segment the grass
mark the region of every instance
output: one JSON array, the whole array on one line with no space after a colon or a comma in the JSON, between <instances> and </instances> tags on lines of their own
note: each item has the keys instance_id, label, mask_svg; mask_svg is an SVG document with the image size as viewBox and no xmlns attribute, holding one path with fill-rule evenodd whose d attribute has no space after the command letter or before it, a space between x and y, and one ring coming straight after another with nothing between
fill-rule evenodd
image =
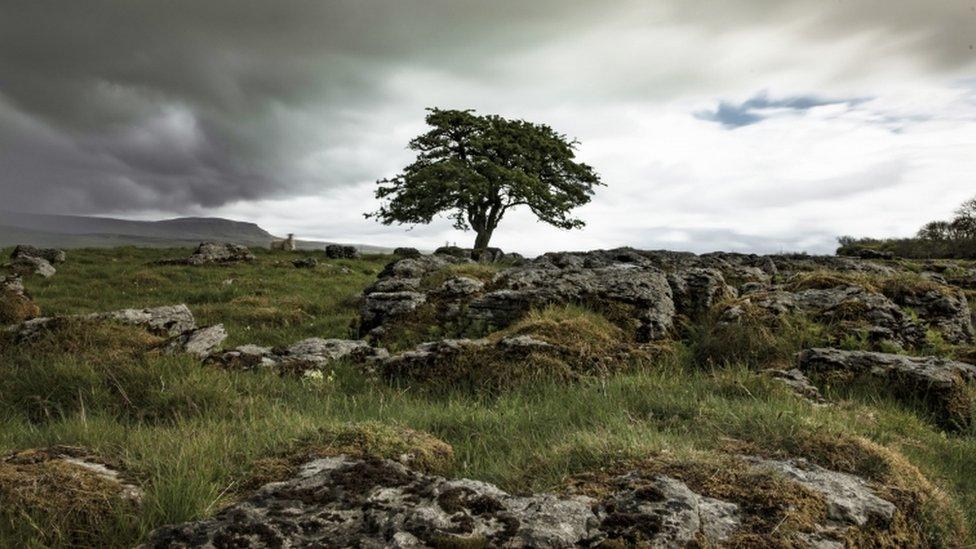
<instances>
[{"instance_id":1,"label":"grass","mask_svg":"<svg viewBox=\"0 0 976 549\"><path fill-rule=\"evenodd\" d=\"M804 340L803 329L777 344L777 331L762 332L771 338L740 356L733 351L749 339L739 334L702 351L703 340L714 336L704 329L641 366L565 382L543 379L489 393L447 385L433 388L407 382L390 383L365 377L356 366L340 364L332 375L318 379L283 377L270 372L240 372L207 367L185 356L163 356L152 351L157 340L133 329L69 323L27 347L0 340L0 454L60 444L83 446L119 465L146 491L141 507L125 510L124 527L100 529L90 546L131 547L159 525L201 518L236 500L265 464L317 449L358 448L391 455L406 447L443 448L430 438L401 436L403 432L427 433L452 447L453 460L437 460L432 471L493 482L510 491L565 489L569 478L629 463L720 463L728 456L744 452L775 456L805 456L824 465L859 472L894 490L920 498L916 517L927 533L915 538L949 546L976 542L965 530L976 521L976 430L944 434L913 407L888 396L882 388L868 386L845 392L827 389L836 406L815 408L774 382L753 374L762 361L781 360ZM317 269L294 269L289 260L302 254L258 252L255 264L219 267L148 266L156 258L188 254L187 250L122 249L73 251L53 278L24 280L45 314L86 312L187 302L202 324L223 322L231 335L228 344L286 345L305 337L349 337L356 314L356 298L390 257L370 257L360 260L321 260ZM509 331L546 338L575 337L578 344L604 350L620 337L614 325L579 307L541 310ZM0 525L0 545L65 545L63 541L40 538L37 531ZM856 452L834 441L864 441L872 450ZM703 368L703 357L722 357Z\"/></svg>"}]
</instances>

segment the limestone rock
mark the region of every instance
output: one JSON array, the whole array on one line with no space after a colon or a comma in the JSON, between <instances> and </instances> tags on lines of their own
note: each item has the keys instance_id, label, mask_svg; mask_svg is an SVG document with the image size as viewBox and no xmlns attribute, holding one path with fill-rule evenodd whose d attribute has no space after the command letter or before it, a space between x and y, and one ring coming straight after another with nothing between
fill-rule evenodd
<instances>
[{"instance_id":1,"label":"limestone rock","mask_svg":"<svg viewBox=\"0 0 976 549\"><path fill-rule=\"evenodd\" d=\"M158 261L157 264L180 264L196 266L210 264L228 264L253 261L256 259L247 247L230 243L202 242L189 257L181 259L171 259Z\"/></svg>"},{"instance_id":2,"label":"limestone rock","mask_svg":"<svg viewBox=\"0 0 976 549\"><path fill-rule=\"evenodd\" d=\"M882 525L890 524L896 511L894 504L877 496L871 489L865 480L857 476L825 469L803 459L781 461L758 458L744 458L756 468L772 470L797 483L823 495L827 503L827 526L863 526L871 522Z\"/></svg>"},{"instance_id":3,"label":"limestone rock","mask_svg":"<svg viewBox=\"0 0 976 549\"><path fill-rule=\"evenodd\" d=\"M292 265L297 268L315 268L318 264L318 262L315 258L307 257L305 258L296 259L292 261Z\"/></svg>"},{"instance_id":4,"label":"limestone rock","mask_svg":"<svg viewBox=\"0 0 976 549\"><path fill-rule=\"evenodd\" d=\"M371 347L366 341L335 339L310 338L300 341L288 347L264 347L253 345L246 345L211 355L208 362L228 368L247 370L259 368L276 368L280 373L301 374L309 370L320 370L337 361L347 359L359 361L382 358L389 356L385 349Z\"/></svg>"},{"instance_id":5,"label":"limestone rock","mask_svg":"<svg viewBox=\"0 0 976 549\"><path fill-rule=\"evenodd\" d=\"M38 275L44 278L48 278L56 274L56 269L45 259L40 257L24 255L20 255L12 259L10 265L15 273L28 274L33 274Z\"/></svg>"},{"instance_id":6,"label":"limestone rock","mask_svg":"<svg viewBox=\"0 0 976 549\"><path fill-rule=\"evenodd\" d=\"M325 254L328 259L353 259L358 258L360 254L354 246L334 244L328 244L325 249Z\"/></svg>"},{"instance_id":7,"label":"limestone rock","mask_svg":"<svg viewBox=\"0 0 976 549\"><path fill-rule=\"evenodd\" d=\"M600 501L584 496L560 496L544 493L516 497L488 483L465 479L454 480L418 473L394 461L357 459L343 456L313 460L304 465L294 479L266 485L252 497L205 520L160 528L151 534L146 548L211 546L266 547L322 546L327 547L449 547L470 546L522 548L549 548L598 545L610 541L640 540L651 547L682 547L704 542L718 544L740 525L736 505L700 496L675 479L661 475L649 480L631 474L615 479L618 489Z\"/></svg>"},{"instance_id":8,"label":"limestone rock","mask_svg":"<svg viewBox=\"0 0 976 549\"><path fill-rule=\"evenodd\" d=\"M894 301L900 306L908 308L916 312L921 320L939 332L947 342L955 344L971 343L974 338L974 332L972 316L966 296L962 291L946 286L938 289L929 288L914 292L907 292L895 297Z\"/></svg>"},{"instance_id":9,"label":"limestone rock","mask_svg":"<svg viewBox=\"0 0 976 549\"><path fill-rule=\"evenodd\" d=\"M778 289L748 292L743 298L746 302L775 316L785 315L794 312L802 312L815 321L842 325L846 323L857 329L865 329L871 341L888 341L910 347L921 345L925 340L925 328L913 319L895 303L885 296L868 290L858 285L844 285L825 289L810 289L794 292ZM736 322L744 312L742 304L732 304L720 313L720 322Z\"/></svg>"},{"instance_id":10,"label":"limestone rock","mask_svg":"<svg viewBox=\"0 0 976 549\"><path fill-rule=\"evenodd\" d=\"M449 256L461 259L471 259L471 249L467 249L456 246L442 246L434 250L434 255Z\"/></svg>"},{"instance_id":11,"label":"limestone rock","mask_svg":"<svg viewBox=\"0 0 976 549\"><path fill-rule=\"evenodd\" d=\"M964 427L970 424L973 404L965 383L976 380L976 366L937 357L914 357L884 353L819 348L803 351L798 357L798 368L808 374L834 374L830 377L846 376L850 377L867 376L881 380L897 394L910 399L921 399L935 413L940 424L951 429Z\"/></svg>"},{"instance_id":12,"label":"limestone rock","mask_svg":"<svg viewBox=\"0 0 976 549\"><path fill-rule=\"evenodd\" d=\"M217 324L212 326L189 330L171 339L163 349L168 353L188 353L203 359L215 352L227 337L227 332L222 324Z\"/></svg>"},{"instance_id":13,"label":"limestone rock","mask_svg":"<svg viewBox=\"0 0 976 549\"><path fill-rule=\"evenodd\" d=\"M40 314L40 310L29 294L25 290L21 278L15 275L0 277L0 326L25 321L36 317Z\"/></svg>"},{"instance_id":14,"label":"limestone rock","mask_svg":"<svg viewBox=\"0 0 976 549\"><path fill-rule=\"evenodd\" d=\"M597 514L600 519L600 529L607 539L633 546L664 547L695 547L703 539L714 543L726 539L741 526L740 510L736 504L702 496L694 492L679 480L663 475L655 475L648 480L636 471L613 479L617 490L599 504Z\"/></svg>"},{"instance_id":15,"label":"limestone rock","mask_svg":"<svg viewBox=\"0 0 976 549\"><path fill-rule=\"evenodd\" d=\"M486 339L444 339L436 341L423 343L410 350L404 351L388 357L383 357L373 361L376 369L380 370L388 376L395 377L402 373L427 370L436 364L466 351L488 348L492 344Z\"/></svg>"},{"instance_id":16,"label":"limestone rock","mask_svg":"<svg viewBox=\"0 0 976 549\"><path fill-rule=\"evenodd\" d=\"M723 276L719 270L708 268L692 268L668 274L667 279L672 291L673 299L677 312L691 319L699 319L711 310L713 306L725 299L735 297L735 291L727 285Z\"/></svg>"},{"instance_id":17,"label":"limestone rock","mask_svg":"<svg viewBox=\"0 0 976 549\"><path fill-rule=\"evenodd\" d=\"M435 292L439 296L450 298L461 298L474 295L480 292L484 289L484 283L479 280L468 277L461 276L451 278L445 281Z\"/></svg>"},{"instance_id":18,"label":"limestone rock","mask_svg":"<svg viewBox=\"0 0 976 549\"><path fill-rule=\"evenodd\" d=\"M39 248L28 245L17 245L11 254L11 259L15 259L23 257L36 257L44 259L52 264L62 263L66 261L66 254L64 250L51 248Z\"/></svg>"},{"instance_id":19,"label":"limestone rock","mask_svg":"<svg viewBox=\"0 0 976 549\"><path fill-rule=\"evenodd\" d=\"M643 342L663 338L672 327L675 313L671 290L663 273L653 268L643 268L626 264L615 264L607 267L585 268L540 268L535 266L509 269L499 274L493 282L494 287L499 288L472 301L468 307L468 313L472 319L486 322L496 326L506 326L521 317L531 308L554 304L583 303L599 308L627 307L632 309L634 318L639 325L636 336Z\"/></svg>"},{"instance_id":20,"label":"limestone rock","mask_svg":"<svg viewBox=\"0 0 976 549\"><path fill-rule=\"evenodd\" d=\"M366 295L377 292L381 293L398 292L416 292L420 290L421 278L397 277L390 278L380 278L368 287L364 292Z\"/></svg>"},{"instance_id":21,"label":"limestone rock","mask_svg":"<svg viewBox=\"0 0 976 549\"><path fill-rule=\"evenodd\" d=\"M91 318L103 320L112 320L127 324L142 326L151 332L163 335L175 336L196 328L195 320L189 308L184 304L140 309L125 309L103 313L97 313L93 315L85 315L85 318Z\"/></svg>"},{"instance_id":22,"label":"limestone rock","mask_svg":"<svg viewBox=\"0 0 976 549\"><path fill-rule=\"evenodd\" d=\"M411 291L397 291L395 292L374 292L366 295L360 309L361 324L360 329L363 334L393 319L400 317L416 309L427 301L427 294Z\"/></svg>"},{"instance_id":23,"label":"limestone rock","mask_svg":"<svg viewBox=\"0 0 976 549\"><path fill-rule=\"evenodd\" d=\"M21 339L28 339L43 330L48 324L63 318L70 318L90 320L115 321L132 325L140 326L155 334L172 337L177 336L196 328L195 320L189 308L184 304L141 309L125 309L101 313L55 317L48 317L36 318L7 328L8 332L14 333Z\"/></svg>"},{"instance_id":24,"label":"limestone rock","mask_svg":"<svg viewBox=\"0 0 976 549\"><path fill-rule=\"evenodd\" d=\"M410 257L394 261L386 265L377 278L381 280L392 278L414 278L419 279L440 269L452 264L465 263L470 263L470 259L457 259L452 256L436 255L424 255L417 257Z\"/></svg>"},{"instance_id":25,"label":"limestone rock","mask_svg":"<svg viewBox=\"0 0 976 549\"><path fill-rule=\"evenodd\" d=\"M826 404L826 402L819 390L799 369L793 368L788 370L774 369L763 370L763 374L772 379L786 386L798 396L818 405Z\"/></svg>"},{"instance_id":26,"label":"limestone rock","mask_svg":"<svg viewBox=\"0 0 976 549\"><path fill-rule=\"evenodd\" d=\"M409 247L398 247L394 249L393 254L400 257L407 258L419 257L421 253L417 248Z\"/></svg>"}]
</instances>

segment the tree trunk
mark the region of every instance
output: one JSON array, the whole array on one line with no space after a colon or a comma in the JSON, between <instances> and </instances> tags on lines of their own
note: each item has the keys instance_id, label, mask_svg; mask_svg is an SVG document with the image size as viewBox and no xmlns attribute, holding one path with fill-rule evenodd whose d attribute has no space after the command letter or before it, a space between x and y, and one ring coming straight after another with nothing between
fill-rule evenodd
<instances>
[{"instance_id":1,"label":"tree trunk","mask_svg":"<svg viewBox=\"0 0 976 549\"><path fill-rule=\"evenodd\" d=\"M473 251L472 252L472 258L476 260L480 260L485 250L488 246L493 230L489 228L485 228L476 232L476 238Z\"/></svg>"}]
</instances>

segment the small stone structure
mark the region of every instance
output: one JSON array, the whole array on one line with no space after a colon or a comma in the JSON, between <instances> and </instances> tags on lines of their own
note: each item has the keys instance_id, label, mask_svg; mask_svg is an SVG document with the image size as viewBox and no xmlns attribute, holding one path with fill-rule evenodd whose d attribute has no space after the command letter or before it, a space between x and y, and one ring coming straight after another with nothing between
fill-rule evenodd
<instances>
[{"instance_id":1,"label":"small stone structure","mask_svg":"<svg viewBox=\"0 0 976 549\"><path fill-rule=\"evenodd\" d=\"M280 240L274 240L271 242L270 249L272 250L295 251L296 247L293 233L289 233L286 239Z\"/></svg>"}]
</instances>

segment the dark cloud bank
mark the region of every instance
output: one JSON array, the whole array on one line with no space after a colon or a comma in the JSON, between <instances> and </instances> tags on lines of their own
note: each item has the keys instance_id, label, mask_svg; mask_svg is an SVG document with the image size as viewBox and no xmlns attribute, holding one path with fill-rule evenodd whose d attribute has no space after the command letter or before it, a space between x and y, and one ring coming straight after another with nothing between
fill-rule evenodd
<instances>
[{"instance_id":1,"label":"dark cloud bank","mask_svg":"<svg viewBox=\"0 0 976 549\"><path fill-rule=\"evenodd\" d=\"M483 84L484 95L490 95L500 75L488 68L490 59L563 41L612 23L692 25L714 32L746 30L753 25L791 24L815 41L867 31L902 39L905 53L935 68L956 67L972 61L971 39L974 16L967 2L864 1L827 4L814 0L662 3L534 0L484 2L445 0L247 1L239 0L54 2L46 0L0 1L0 194L3 209L71 213L122 213L147 209L175 212L192 207L212 207L239 200L300 195L386 176L402 146L383 138L383 131L407 120L419 120L423 112L397 112L387 118L383 106L397 106L398 97L384 82L403 69L429 70L448 77ZM758 96L741 104L723 103L715 111L698 115L734 127L758 122L767 108L804 109L837 101L813 96L778 99ZM629 83L605 82L581 90L601 101L641 100L618 95ZM350 146L379 142L389 148L359 155L346 153Z\"/></svg>"}]
</instances>

